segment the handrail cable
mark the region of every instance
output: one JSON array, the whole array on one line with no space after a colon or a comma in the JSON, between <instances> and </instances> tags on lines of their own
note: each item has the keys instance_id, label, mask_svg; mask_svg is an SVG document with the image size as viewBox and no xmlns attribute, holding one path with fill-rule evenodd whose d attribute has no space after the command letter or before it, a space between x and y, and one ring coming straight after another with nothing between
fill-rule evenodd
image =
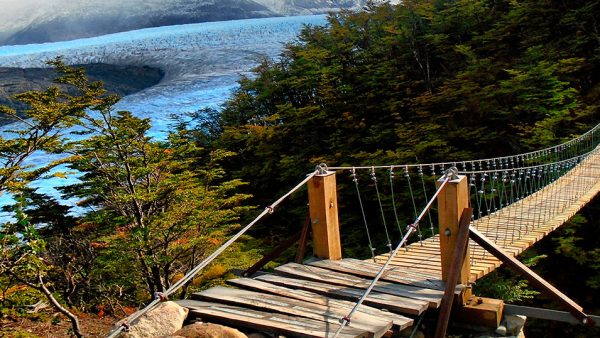
<instances>
[{"instance_id":1,"label":"handrail cable","mask_svg":"<svg viewBox=\"0 0 600 338\"><path fill-rule=\"evenodd\" d=\"M129 328L129 326L146 313L151 310L162 301L166 300L168 296L175 292L194 277L199 272L210 263L246 232L255 224L267 214L272 214L277 206L288 197L303 186L320 171L317 170L309 175L293 188L273 203L265 208L258 216L214 252L197 265L191 270L181 279L172 285L169 289L162 293L156 293L154 300L145 307L130 316L117 328L109 334L107 338L114 338L124 330Z\"/></svg>"},{"instance_id":2,"label":"handrail cable","mask_svg":"<svg viewBox=\"0 0 600 338\"><path fill-rule=\"evenodd\" d=\"M563 150L571 146L576 144L589 137L593 138L591 143L593 146L594 135L600 128L600 124L598 124L583 134L575 138L560 144L542 149L529 152L499 157L479 159L454 161L448 162L442 162L419 164L400 164L368 166L336 166L328 167L329 170L344 170L357 169L361 170L370 169L387 169L395 167L416 168L420 166L455 166L461 163L488 162L516 159L526 159L533 158L537 156L546 155L551 153L555 153L559 150Z\"/></svg>"}]
</instances>

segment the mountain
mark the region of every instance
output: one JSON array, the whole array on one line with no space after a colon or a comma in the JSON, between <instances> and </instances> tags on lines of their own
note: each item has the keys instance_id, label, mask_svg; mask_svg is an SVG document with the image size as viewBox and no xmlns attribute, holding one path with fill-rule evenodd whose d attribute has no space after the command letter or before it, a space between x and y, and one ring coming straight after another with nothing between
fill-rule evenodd
<instances>
[{"instance_id":1,"label":"mountain","mask_svg":"<svg viewBox=\"0 0 600 338\"><path fill-rule=\"evenodd\" d=\"M0 45L12 45L69 40L143 28L179 24L277 16L319 14L342 9L359 9L366 4L367 0L173 0L169 1L159 0L132 0L128 1L112 0L99 1L79 0L48 0L41 2L34 0L1 0L3 10L0 14Z\"/></svg>"}]
</instances>

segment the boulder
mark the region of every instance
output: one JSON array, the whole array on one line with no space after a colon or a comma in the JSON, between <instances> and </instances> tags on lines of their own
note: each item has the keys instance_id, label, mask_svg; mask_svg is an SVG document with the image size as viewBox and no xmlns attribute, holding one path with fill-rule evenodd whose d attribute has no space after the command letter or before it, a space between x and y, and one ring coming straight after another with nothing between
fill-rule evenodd
<instances>
[{"instance_id":1,"label":"boulder","mask_svg":"<svg viewBox=\"0 0 600 338\"><path fill-rule=\"evenodd\" d=\"M188 309L181 306L172 301L168 301L159 304L159 305L141 317L131 326L128 332L123 333L120 337L127 338L143 338L168 337L177 336L174 331L181 329L184 321L187 317Z\"/></svg>"},{"instance_id":2,"label":"boulder","mask_svg":"<svg viewBox=\"0 0 600 338\"><path fill-rule=\"evenodd\" d=\"M498 335L503 337L507 335L507 330L506 326L502 325L499 325L495 331Z\"/></svg>"},{"instance_id":3,"label":"boulder","mask_svg":"<svg viewBox=\"0 0 600 338\"><path fill-rule=\"evenodd\" d=\"M205 323L197 322L190 325L188 325L177 331L173 335L177 336L181 336L187 338L247 338L247 336L236 329L231 328L226 326L219 325L211 323Z\"/></svg>"},{"instance_id":4,"label":"boulder","mask_svg":"<svg viewBox=\"0 0 600 338\"><path fill-rule=\"evenodd\" d=\"M507 329L507 334L513 336L515 336L519 334L522 330L525 324L527 318L526 316L518 315L506 315L505 318L505 325Z\"/></svg>"},{"instance_id":5,"label":"boulder","mask_svg":"<svg viewBox=\"0 0 600 338\"><path fill-rule=\"evenodd\" d=\"M247 335L248 338L273 338L273 337L264 333L260 332L254 332Z\"/></svg>"}]
</instances>

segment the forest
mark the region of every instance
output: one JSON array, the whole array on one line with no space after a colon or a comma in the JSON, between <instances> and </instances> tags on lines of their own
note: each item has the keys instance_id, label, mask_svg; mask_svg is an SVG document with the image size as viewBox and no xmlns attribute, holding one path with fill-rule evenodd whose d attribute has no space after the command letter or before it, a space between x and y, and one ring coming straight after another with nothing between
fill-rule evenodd
<instances>
[{"instance_id":1,"label":"forest","mask_svg":"<svg viewBox=\"0 0 600 338\"><path fill-rule=\"evenodd\" d=\"M0 309L3 320L27 315L22 307L44 298L76 323L78 314L104 312L121 318L149 300L155 292L165 290L222 243L245 222L323 162L329 165L363 165L421 163L509 155L554 145L586 131L599 122L600 88L600 2L594 1L522 0L407 0L398 5L369 5L364 11L329 14L328 27L306 27L277 60L263 60L251 76L241 78L238 89L220 110L206 109L175 119L167 139L157 140L148 137L149 121L112 108L120 98L106 91L101 83L89 81L82 70L68 67L58 59L50 62L58 70L57 86L18 94L15 98L29 107L23 113L2 106L1 113L20 122L9 134L0 138L0 193L13 195L15 204L7 209L13 216L0 225ZM588 296L600 288L598 204L597 200L550 239L523 256L543 269L551 270L550 256L586 276L585 305L594 303ZM285 209L269 218L183 288L180 297L233 276L234 271L247 268L302 225L306 211L306 196L297 196ZM531 302L531 290L504 270L499 272L479 292L514 301ZM77 198L84 212L73 216L68 207L32 188L33 181L79 174L79 183L62 188L63 198ZM343 236L345 255L366 258L359 222L348 219ZM44 167L31 166L26 160L40 150L57 156L55 161ZM568 276L557 274L557 284L571 284ZM73 334L82 336L74 324Z\"/></svg>"}]
</instances>

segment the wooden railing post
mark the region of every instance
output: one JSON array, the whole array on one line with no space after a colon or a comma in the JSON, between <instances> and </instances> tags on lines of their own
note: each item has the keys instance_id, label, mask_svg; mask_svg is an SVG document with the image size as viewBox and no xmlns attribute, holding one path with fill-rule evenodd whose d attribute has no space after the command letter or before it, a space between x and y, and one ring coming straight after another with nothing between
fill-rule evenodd
<instances>
[{"instance_id":1,"label":"wooden railing post","mask_svg":"<svg viewBox=\"0 0 600 338\"><path fill-rule=\"evenodd\" d=\"M450 275L450 268L459 231L459 227L460 219L464 209L469 207L469 195L468 184L466 176L456 175L445 187L438 197L439 229L440 249L442 273L442 279L447 282ZM470 250L467 245L466 254L461 265L458 283L467 286L469 281L470 273L470 264L469 260L470 254ZM437 183L438 188L443 181L440 179Z\"/></svg>"},{"instance_id":2,"label":"wooden railing post","mask_svg":"<svg viewBox=\"0 0 600 338\"><path fill-rule=\"evenodd\" d=\"M308 188L310 217L312 228L314 255L320 258L336 260L341 259L341 246L339 228L336 182L335 172L328 171L315 175L308 183Z\"/></svg>"}]
</instances>

